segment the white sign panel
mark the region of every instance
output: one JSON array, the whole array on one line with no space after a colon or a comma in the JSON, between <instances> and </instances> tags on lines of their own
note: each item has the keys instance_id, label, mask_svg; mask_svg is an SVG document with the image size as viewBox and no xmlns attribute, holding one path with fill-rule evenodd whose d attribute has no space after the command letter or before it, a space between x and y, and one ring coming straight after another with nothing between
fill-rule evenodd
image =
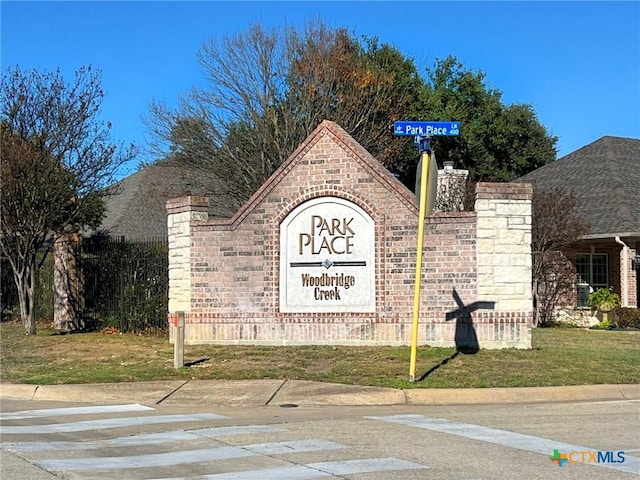
<instances>
[{"instance_id":1,"label":"white sign panel","mask_svg":"<svg viewBox=\"0 0 640 480\"><path fill-rule=\"evenodd\" d=\"M337 197L322 197L307 201L294 209L280 225L280 312L375 312L375 231L373 219L362 209L352 202Z\"/></svg>"}]
</instances>

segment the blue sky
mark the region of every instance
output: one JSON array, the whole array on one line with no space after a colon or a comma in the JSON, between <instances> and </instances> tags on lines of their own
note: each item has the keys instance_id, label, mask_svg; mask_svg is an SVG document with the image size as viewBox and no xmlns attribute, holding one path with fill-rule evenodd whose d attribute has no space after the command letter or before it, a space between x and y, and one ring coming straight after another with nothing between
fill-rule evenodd
<instances>
[{"instance_id":1,"label":"blue sky","mask_svg":"<svg viewBox=\"0 0 640 480\"><path fill-rule=\"evenodd\" d=\"M195 55L204 40L242 31L257 20L267 26L300 25L312 18L320 18L334 27L345 27L357 35L377 36L383 43L390 43L422 67L431 66L436 59L452 54L468 68L485 72L488 85L503 92L503 102L531 104L542 122L558 139L559 156L563 156L605 135L640 138L640 2L462 1L435 2L369 1L294 1L265 2L92 1L46 2L1 0L1 68L18 65L23 69L60 70L70 81L76 68L89 64L103 71L102 83L107 95L103 104L103 119L112 122L113 140L143 144L147 134L141 119L153 98L173 105L180 94L205 81Z\"/></svg>"}]
</instances>

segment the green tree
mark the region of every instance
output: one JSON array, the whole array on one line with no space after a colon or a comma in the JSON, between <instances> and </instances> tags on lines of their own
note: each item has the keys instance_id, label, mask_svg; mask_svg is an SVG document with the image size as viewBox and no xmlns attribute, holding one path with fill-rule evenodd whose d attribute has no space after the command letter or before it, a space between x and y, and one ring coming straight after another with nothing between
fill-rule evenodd
<instances>
[{"instance_id":1,"label":"green tree","mask_svg":"<svg viewBox=\"0 0 640 480\"><path fill-rule=\"evenodd\" d=\"M484 181L511 181L555 159L557 138L549 133L539 121L536 114L531 106L522 104L504 105L502 98L502 92L486 85L486 75L481 71L475 72L466 68L456 57L451 56L436 61L434 67L427 70L427 82L420 98L420 120L461 120L461 133L459 137L435 137L432 142L439 161L453 161L457 168L468 169L475 180ZM406 179L406 170L401 172Z\"/></svg>"},{"instance_id":2,"label":"green tree","mask_svg":"<svg viewBox=\"0 0 640 480\"><path fill-rule=\"evenodd\" d=\"M34 301L36 294L38 269L43 265L36 254L57 235L97 226L102 219L104 207L101 198L108 193L117 169L134 156L133 146L126 149L109 142L109 126L98 120L103 93L100 84L100 75L89 68L82 68L76 72L74 82L66 84L59 71L50 73L33 70L24 72L17 67L7 69L0 85L0 128L2 147L0 155L1 182L0 249L11 265L18 292L21 317L26 335L35 334Z\"/></svg>"}]
</instances>

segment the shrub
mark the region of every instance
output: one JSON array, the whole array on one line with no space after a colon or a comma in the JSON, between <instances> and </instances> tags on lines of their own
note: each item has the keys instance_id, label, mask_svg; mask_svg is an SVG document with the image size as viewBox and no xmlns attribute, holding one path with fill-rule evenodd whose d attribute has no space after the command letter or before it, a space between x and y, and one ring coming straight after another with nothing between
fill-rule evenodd
<instances>
[{"instance_id":1,"label":"shrub","mask_svg":"<svg viewBox=\"0 0 640 480\"><path fill-rule=\"evenodd\" d=\"M621 305L621 300L619 295L613 292L613 290L610 286L609 288L601 288L590 294L589 293L588 302L589 307L604 310L610 310Z\"/></svg>"},{"instance_id":2,"label":"shrub","mask_svg":"<svg viewBox=\"0 0 640 480\"><path fill-rule=\"evenodd\" d=\"M614 323L617 328L635 328L640 329L640 309L636 308L615 308L612 312Z\"/></svg>"},{"instance_id":3,"label":"shrub","mask_svg":"<svg viewBox=\"0 0 640 480\"><path fill-rule=\"evenodd\" d=\"M591 328L591 329L608 330L612 328L611 322L607 319L603 319L596 325L592 327Z\"/></svg>"}]
</instances>

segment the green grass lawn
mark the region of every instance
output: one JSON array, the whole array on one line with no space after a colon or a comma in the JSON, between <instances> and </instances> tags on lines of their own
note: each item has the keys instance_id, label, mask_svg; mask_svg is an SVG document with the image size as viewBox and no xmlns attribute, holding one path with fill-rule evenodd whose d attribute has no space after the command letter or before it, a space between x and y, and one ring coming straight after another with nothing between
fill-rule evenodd
<instances>
[{"instance_id":1,"label":"green grass lawn","mask_svg":"<svg viewBox=\"0 0 640 480\"><path fill-rule=\"evenodd\" d=\"M3 382L42 384L88 383L180 379L291 379L404 388L428 388L497 387L640 383L640 331L606 331L575 329L534 329L532 350L482 350L473 355L459 354L452 348L419 347L415 383L408 383L410 347L284 346L226 346L203 345L185 347L185 362L192 365L179 369L173 369L173 347L166 338L121 334L92 333L60 334L42 327L36 336L24 337L20 324L4 322L0 326L0 374Z\"/></svg>"}]
</instances>

